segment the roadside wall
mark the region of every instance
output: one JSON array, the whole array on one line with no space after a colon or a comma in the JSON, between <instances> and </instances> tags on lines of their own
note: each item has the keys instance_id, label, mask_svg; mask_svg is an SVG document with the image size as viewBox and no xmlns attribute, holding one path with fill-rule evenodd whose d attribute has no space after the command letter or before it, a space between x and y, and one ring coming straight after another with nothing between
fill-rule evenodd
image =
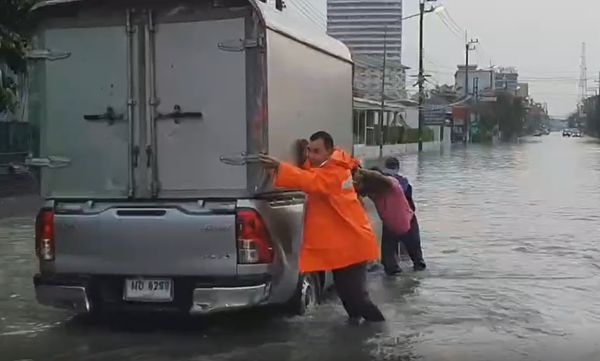
<instances>
[{"instance_id":1,"label":"roadside wall","mask_svg":"<svg viewBox=\"0 0 600 361\"><path fill-rule=\"evenodd\" d=\"M443 142L442 140L441 131L442 131L440 127L433 127L434 131L434 142L423 143L423 151L426 152L440 151L444 149L448 149L451 145L451 127L444 127ZM411 143L407 144L383 145L383 157L393 156L397 156L405 154L413 154L418 153L418 143ZM375 160L379 158L380 150L379 146L354 145L354 154L355 158L364 162L367 162Z\"/></svg>"}]
</instances>

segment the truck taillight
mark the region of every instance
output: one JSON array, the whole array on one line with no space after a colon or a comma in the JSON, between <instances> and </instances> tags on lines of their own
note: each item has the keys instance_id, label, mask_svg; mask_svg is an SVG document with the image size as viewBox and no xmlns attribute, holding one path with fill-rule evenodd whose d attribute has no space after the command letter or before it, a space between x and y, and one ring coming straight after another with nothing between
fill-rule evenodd
<instances>
[{"instance_id":1,"label":"truck taillight","mask_svg":"<svg viewBox=\"0 0 600 361\"><path fill-rule=\"evenodd\" d=\"M238 264L260 264L271 263L273 260L273 247L268 232L262 219L257 211L249 209L242 209L237 211L237 242Z\"/></svg>"},{"instance_id":2,"label":"truck taillight","mask_svg":"<svg viewBox=\"0 0 600 361\"><path fill-rule=\"evenodd\" d=\"M54 228L54 214L52 210L45 210L40 211L36 220L36 253L38 258L42 261L53 261L55 257Z\"/></svg>"}]
</instances>

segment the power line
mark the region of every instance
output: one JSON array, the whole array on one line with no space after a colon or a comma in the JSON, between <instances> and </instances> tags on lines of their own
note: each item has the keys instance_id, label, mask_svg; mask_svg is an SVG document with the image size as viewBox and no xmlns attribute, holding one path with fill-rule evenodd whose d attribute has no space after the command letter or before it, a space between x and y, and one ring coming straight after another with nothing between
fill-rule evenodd
<instances>
[{"instance_id":1,"label":"power line","mask_svg":"<svg viewBox=\"0 0 600 361\"><path fill-rule=\"evenodd\" d=\"M454 29L455 29L458 34L464 34L465 32L465 30L461 27L451 21L447 15L446 11L445 10L441 12L440 11L439 15L448 25Z\"/></svg>"},{"instance_id":2,"label":"power line","mask_svg":"<svg viewBox=\"0 0 600 361\"><path fill-rule=\"evenodd\" d=\"M447 66L443 66L428 56L426 55L424 55L424 59L428 62L437 67L441 69L447 69L453 71L457 70L456 69L452 67Z\"/></svg>"},{"instance_id":3,"label":"power line","mask_svg":"<svg viewBox=\"0 0 600 361\"><path fill-rule=\"evenodd\" d=\"M324 23L315 18L313 14L312 16L300 3L296 3L298 11L303 14L305 18L306 18L314 24L323 29L324 28L326 29L326 25L324 26Z\"/></svg>"},{"instance_id":4,"label":"power line","mask_svg":"<svg viewBox=\"0 0 600 361\"><path fill-rule=\"evenodd\" d=\"M450 32L450 33L456 37L461 41L462 41L462 34L458 34L456 30L452 28L446 20L439 14L441 13L436 13L436 14L440 20L444 25Z\"/></svg>"},{"instance_id":5,"label":"power line","mask_svg":"<svg viewBox=\"0 0 600 361\"><path fill-rule=\"evenodd\" d=\"M443 11L448 18L451 22L452 23L459 29L461 33L464 33L464 30L454 19L447 8L445 6Z\"/></svg>"}]
</instances>

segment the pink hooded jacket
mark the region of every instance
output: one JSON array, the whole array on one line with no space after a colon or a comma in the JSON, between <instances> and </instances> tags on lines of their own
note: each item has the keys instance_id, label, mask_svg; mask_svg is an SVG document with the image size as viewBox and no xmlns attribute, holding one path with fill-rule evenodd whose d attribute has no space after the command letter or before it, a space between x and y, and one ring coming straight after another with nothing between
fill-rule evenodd
<instances>
[{"instance_id":1,"label":"pink hooded jacket","mask_svg":"<svg viewBox=\"0 0 600 361\"><path fill-rule=\"evenodd\" d=\"M402 235L408 232L411 227L411 223L414 213L411 208L402 188L398 180L391 176L387 176L393 183L393 188L386 193L370 197L376 206L378 214L386 228L397 235Z\"/></svg>"}]
</instances>

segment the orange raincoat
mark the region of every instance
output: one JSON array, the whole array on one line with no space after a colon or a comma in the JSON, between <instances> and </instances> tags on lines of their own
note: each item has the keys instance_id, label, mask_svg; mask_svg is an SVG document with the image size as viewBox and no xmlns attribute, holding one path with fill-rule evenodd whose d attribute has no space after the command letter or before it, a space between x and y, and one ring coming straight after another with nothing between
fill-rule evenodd
<instances>
[{"instance_id":1,"label":"orange raincoat","mask_svg":"<svg viewBox=\"0 0 600 361\"><path fill-rule=\"evenodd\" d=\"M356 165L356 161L342 151L336 151L333 157L321 167L304 170L286 163L281 164L275 176L274 185L279 188L303 190L308 197L304 231L304 238L300 256L299 267L301 272L309 272L335 270L359 263L378 259L379 253L375 235L370 225L370 221L355 192L351 174L351 169Z\"/></svg>"}]
</instances>

